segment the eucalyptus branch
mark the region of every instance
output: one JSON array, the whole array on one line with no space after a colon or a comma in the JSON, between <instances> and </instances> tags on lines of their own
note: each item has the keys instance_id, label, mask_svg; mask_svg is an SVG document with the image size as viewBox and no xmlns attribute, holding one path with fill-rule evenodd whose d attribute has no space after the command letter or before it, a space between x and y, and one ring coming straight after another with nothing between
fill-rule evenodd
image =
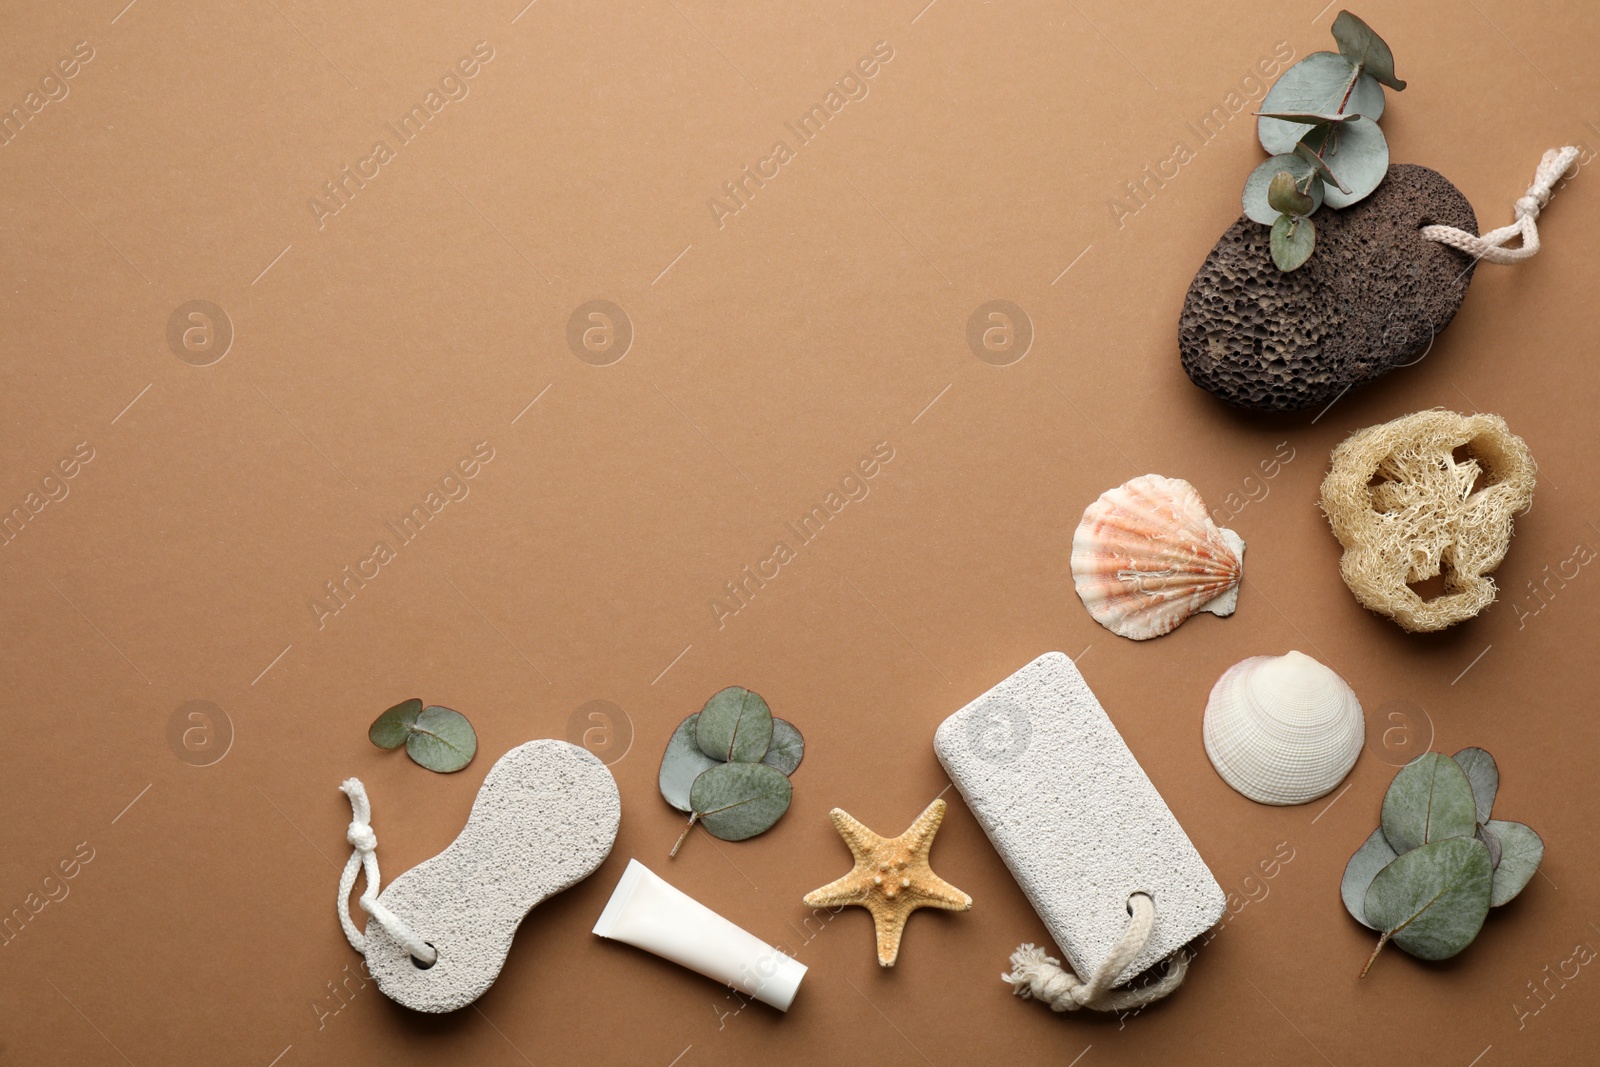
<instances>
[{"instance_id":1,"label":"eucalyptus branch","mask_svg":"<svg viewBox=\"0 0 1600 1067\"><path fill-rule=\"evenodd\" d=\"M1251 220L1272 227L1270 246L1273 260L1281 271L1295 270L1309 258L1315 246L1315 227L1310 217L1321 207L1344 208L1370 195L1387 173L1390 159L1387 142L1376 123L1382 113L1383 85L1400 91L1406 84L1394 76L1392 54L1387 44L1358 17L1341 10L1331 29L1339 48L1337 53L1315 52L1289 68L1267 94L1258 114L1260 140L1272 157L1256 168L1246 183L1243 197L1245 213ZM1339 163L1337 174L1327 162L1337 155ZM1334 111L1315 110L1337 100Z\"/></svg>"}]
</instances>

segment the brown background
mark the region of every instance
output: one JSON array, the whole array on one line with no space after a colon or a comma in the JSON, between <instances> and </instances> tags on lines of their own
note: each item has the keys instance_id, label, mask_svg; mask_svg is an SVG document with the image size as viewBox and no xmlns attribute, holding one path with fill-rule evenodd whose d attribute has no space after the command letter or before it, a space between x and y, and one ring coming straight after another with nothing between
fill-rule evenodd
<instances>
[{"instance_id":1,"label":"brown background","mask_svg":"<svg viewBox=\"0 0 1600 1067\"><path fill-rule=\"evenodd\" d=\"M1599 577L1590 566L1537 600L1528 585L1600 547L1600 484L1593 476L1600 189L1583 169L1542 218L1547 249L1524 266L1482 268L1458 319L1421 364L1313 414L1277 421L1233 416L1188 383L1176 363L1175 324L1184 291L1261 154L1245 116L1202 148L1190 129L1285 41L1296 57L1330 47L1331 4L926 3L745 5L688 0L431 4L116 1L10 6L0 16L0 103L17 105L79 40L95 55L0 153L2 509L18 506L80 441L94 457L0 554L6 690L0 909L68 891L0 949L0 1061L22 1064L587 1063L1082 1063L1525 1063L1567 1058L1600 1036L1600 977L1551 978L1582 944L1600 945L1593 773ZM1176 998L1129 1021L1061 1017L1011 998L998 978L1010 949L1044 931L955 793L934 866L977 900L970 915L918 914L896 969L881 973L859 908L802 937L800 895L848 868L825 814L834 804L893 834L948 784L930 750L937 722L1029 659L1051 648L1071 653L1234 903ZM497 984L476 1006L444 1019L414 1017L358 981L332 908L348 813L338 781L364 778L390 878L449 843L493 757L530 737L566 736L573 709L598 698L620 705L633 745L614 765L626 812L613 856L594 878L532 913ZM1338 549L1314 504L1330 448L1353 429L1431 405L1500 412L1529 442L1544 473L1484 617L1439 636L1412 636L1358 608L1336 575ZM1360 11L1392 44L1410 86L1383 119L1396 158L1440 169L1498 226L1546 147L1600 138L1600 8L1538 1L1374 2ZM1392 769L1430 744L1491 748L1505 775L1497 815L1532 823L1549 843L1542 875L1454 962L1426 966L1395 951L1357 982L1371 940L1339 906L1339 872L1371 828ZM1187 478L1251 545L1239 611L1139 645L1098 628L1074 597L1066 561L1072 525L1100 491L1146 470ZM1293 648L1318 656L1351 681L1368 710L1369 749L1333 803L1260 808L1225 788L1203 756L1198 723L1210 683L1237 659ZM758 689L810 742L790 813L766 836L736 845L697 836L667 862L679 821L655 791L657 756L674 723L733 682ZM746 1008L709 981L587 932L630 855L813 968L790 1014ZM464 710L479 728L480 756L463 774L439 778L365 741L369 719L412 694ZM870 488L720 629L709 604L880 441L895 451ZM321 629L308 602L483 440L496 458ZM308 203L481 40L495 58L321 229ZM964 341L968 315L997 297L1024 307L1037 334L1025 359L1002 368L978 360ZM567 316L595 297L623 306L637 335L621 362L592 367L566 347ZM219 304L236 334L222 361L196 368L167 348L167 319L194 298ZM783 129L881 40L895 55L809 146ZM168 743L169 718L191 699L216 703L232 747L208 767ZM720 229L706 202L782 137L796 157ZM1109 202L1183 140L1198 154L1119 227ZM69 882L43 881L80 844L94 856ZM1295 457L1268 482L1259 467L1278 451Z\"/></svg>"}]
</instances>

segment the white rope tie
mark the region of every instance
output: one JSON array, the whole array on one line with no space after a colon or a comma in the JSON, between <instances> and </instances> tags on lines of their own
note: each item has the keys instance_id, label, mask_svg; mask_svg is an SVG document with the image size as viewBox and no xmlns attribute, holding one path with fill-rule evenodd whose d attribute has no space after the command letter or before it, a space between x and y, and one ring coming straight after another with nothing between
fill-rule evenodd
<instances>
[{"instance_id":1,"label":"white rope tie","mask_svg":"<svg viewBox=\"0 0 1600 1067\"><path fill-rule=\"evenodd\" d=\"M437 959L436 951L408 928L402 920L377 900L380 888L380 874L375 852L378 841L370 825L371 812L370 805L363 783L353 777L343 782L339 788L351 799L352 819L347 831L347 840L354 849L342 873L339 886L338 913L345 935L355 950L366 955L366 939L363 932L357 929L348 910L348 903L358 871L364 868L366 890L359 900L360 907L369 914L416 959L425 965L432 965Z\"/></svg>"},{"instance_id":2,"label":"white rope tie","mask_svg":"<svg viewBox=\"0 0 1600 1067\"><path fill-rule=\"evenodd\" d=\"M1421 228L1424 238L1452 246L1482 261L1498 264L1513 264L1532 257L1541 249L1536 220L1540 212L1549 202L1554 185L1578 158L1579 150L1572 146L1546 150L1536 171L1534 182L1515 203L1513 223L1479 236L1446 225L1431 225ZM1503 245L1519 235L1523 238L1520 247L1508 248Z\"/></svg>"},{"instance_id":3,"label":"white rope tie","mask_svg":"<svg viewBox=\"0 0 1600 1067\"><path fill-rule=\"evenodd\" d=\"M1100 1011L1123 1011L1140 1008L1172 993L1184 981L1189 959L1181 949L1168 958L1166 972L1158 981L1133 989L1115 990L1111 988L1122 973L1147 944L1155 923L1155 910L1153 900L1145 893L1135 893L1129 897L1130 919L1124 934L1087 983L1060 965L1060 961L1045 955L1044 950L1031 944L1021 945L1011 956L1012 972L1001 976L1019 997L1040 999L1057 1012L1087 1008Z\"/></svg>"}]
</instances>

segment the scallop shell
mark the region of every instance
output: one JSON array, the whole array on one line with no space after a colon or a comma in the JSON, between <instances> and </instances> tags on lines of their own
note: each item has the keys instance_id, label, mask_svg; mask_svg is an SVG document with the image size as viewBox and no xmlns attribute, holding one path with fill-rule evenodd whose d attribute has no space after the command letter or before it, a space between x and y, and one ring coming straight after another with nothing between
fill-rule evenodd
<instances>
[{"instance_id":1,"label":"scallop shell","mask_svg":"<svg viewBox=\"0 0 1600 1067\"><path fill-rule=\"evenodd\" d=\"M1227 670L1214 685L1205 712L1203 730L1205 749L1214 767L1226 783L1251 800L1270 805L1293 805L1308 802L1331 792L1351 770L1364 744L1365 730L1362 709L1353 691L1336 672L1310 657L1293 650L1285 655L1248 658Z\"/></svg>"},{"instance_id":2,"label":"scallop shell","mask_svg":"<svg viewBox=\"0 0 1600 1067\"><path fill-rule=\"evenodd\" d=\"M1226 617L1236 608L1245 544L1238 535L1211 522L1204 502L1189 482L1148 473L1106 492L1085 510L1073 540L1071 567L1077 593L1092 616L1113 633L1139 641L1166 634L1199 610Z\"/></svg>"}]
</instances>

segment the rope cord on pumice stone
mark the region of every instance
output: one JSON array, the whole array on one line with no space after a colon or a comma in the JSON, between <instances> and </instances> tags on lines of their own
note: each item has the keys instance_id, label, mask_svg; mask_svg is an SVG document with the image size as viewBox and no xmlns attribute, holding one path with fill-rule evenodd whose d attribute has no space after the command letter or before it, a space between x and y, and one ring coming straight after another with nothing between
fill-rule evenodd
<instances>
[{"instance_id":1,"label":"rope cord on pumice stone","mask_svg":"<svg viewBox=\"0 0 1600 1067\"><path fill-rule=\"evenodd\" d=\"M357 929L348 910L349 896L353 889L358 870L364 868L366 889L358 902L388 933L424 965L432 965L437 959L436 951L408 928L402 920L377 900L380 888L380 873L375 853L377 841L370 824L371 813L370 804L363 783L352 777L341 784L340 790L348 796L352 809L352 819L347 831L347 840L354 849L341 875L337 908L341 925L349 942L355 950L366 955L366 939L363 932Z\"/></svg>"},{"instance_id":2,"label":"rope cord on pumice stone","mask_svg":"<svg viewBox=\"0 0 1600 1067\"><path fill-rule=\"evenodd\" d=\"M1514 223L1479 236L1446 225L1431 225L1422 227L1420 232L1425 238L1452 246L1482 261L1498 264L1512 264L1530 258L1539 251L1540 243L1536 220L1542 208L1548 204L1554 185L1578 158L1579 150L1572 146L1546 150L1536 171L1534 182L1514 205ZM1515 248L1505 248L1505 243L1521 234L1522 244Z\"/></svg>"},{"instance_id":3,"label":"rope cord on pumice stone","mask_svg":"<svg viewBox=\"0 0 1600 1067\"><path fill-rule=\"evenodd\" d=\"M1150 895L1136 892L1129 897L1130 920L1123 935L1087 983L1033 944L1022 944L1011 956L1012 972L1001 976L1019 997L1039 999L1058 1012L1087 1008L1100 1011L1124 1011L1143 1007L1170 994L1184 981L1189 957L1181 949L1168 958L1166 972L1159 980L1138 988L1116 990L1111 988L1127 967L1148 943L1155 923L1155 907Z\"/></svg>"}]
</instances>

